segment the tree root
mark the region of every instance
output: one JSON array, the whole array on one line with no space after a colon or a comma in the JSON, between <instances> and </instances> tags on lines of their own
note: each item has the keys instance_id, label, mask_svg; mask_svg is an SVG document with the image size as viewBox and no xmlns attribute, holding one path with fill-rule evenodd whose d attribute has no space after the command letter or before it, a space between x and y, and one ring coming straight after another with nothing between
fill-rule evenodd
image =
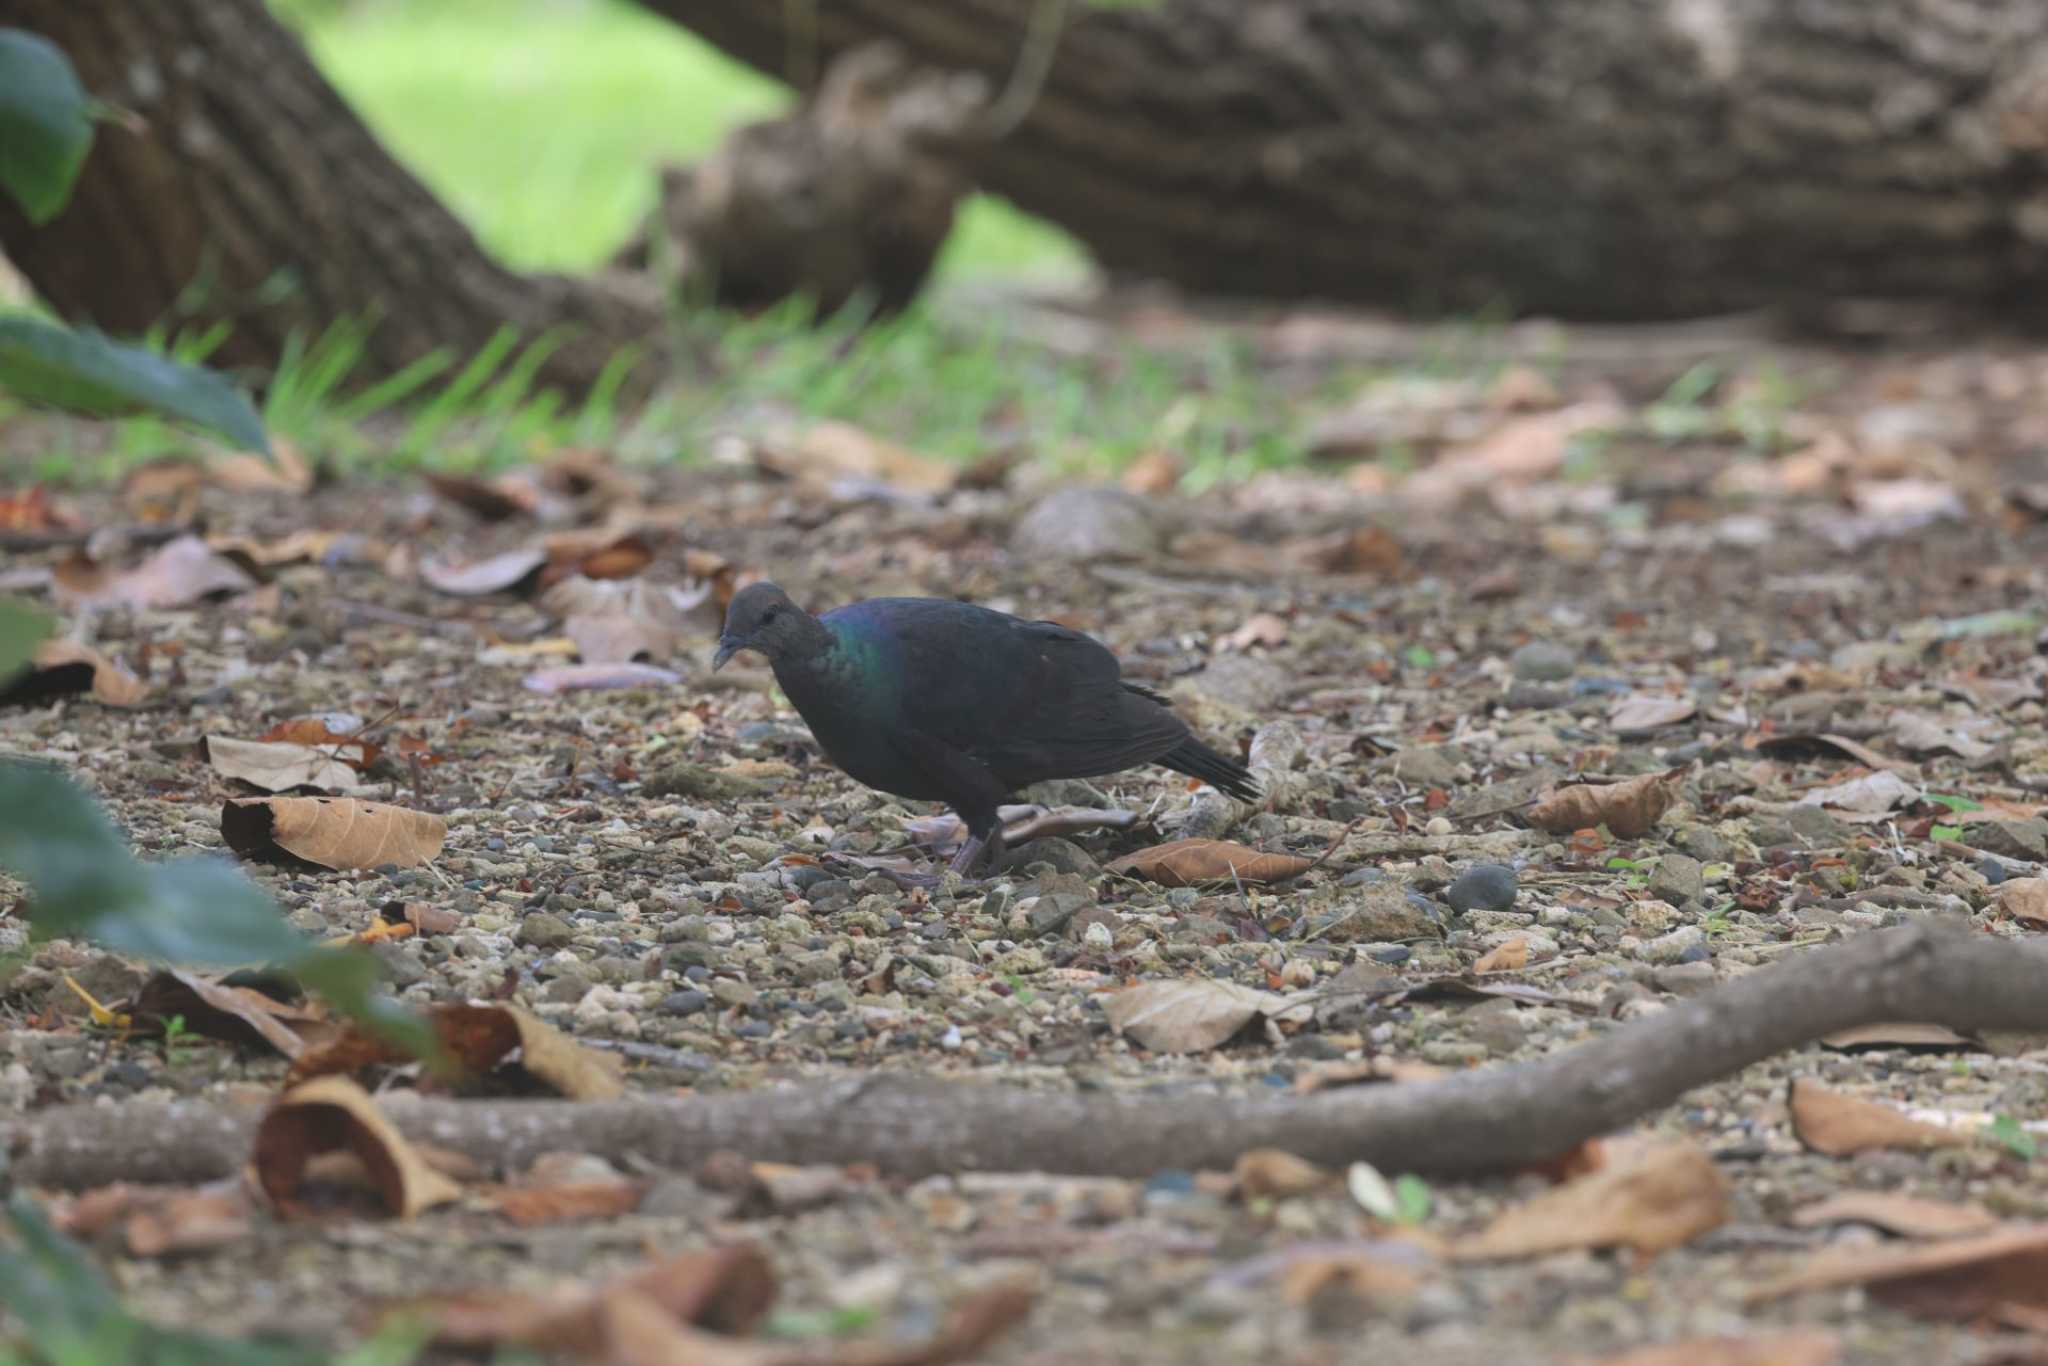
<instances>
[{"instance_id":1,"label":"tree root","mask_svg":"<svg viewBox=\"0 0 2048 1366\"><path fill-rule=\"evenodd\" d=\"M1504 1064L1433 1082L1362 1086L1300 1096L1235 1097L1210 1091L1110 1093L1029 1089L887 1073L825 1085L795 1085L747 1093L591 1103L387 1098L386 1112L406 1135L461 1152L489 1168L518 1168L547 1150L570 1150L686 1171L721 1148L797 1164L872 1162L887 1174L908 1178L976 1170L1143 1176L1164 1168L1221 1169L1251 1148L1276 1147L1329 1166L1362 1159L1387 1170L1451 1176L1505 1170L1552 1158L1674 1101L1685 1091L1837 1030L1884 1021L1931 1022L1962 1029L2048 1030L2048 948L1918 924L1806 952L1540 1062ZM199 1102L164 1105L68 1106L0 1121L11 1179L30 1186L85 1188L117 1180L192 1183L228 1176L245 1162L258 1112Z\"/></svg>"}]
</instances>

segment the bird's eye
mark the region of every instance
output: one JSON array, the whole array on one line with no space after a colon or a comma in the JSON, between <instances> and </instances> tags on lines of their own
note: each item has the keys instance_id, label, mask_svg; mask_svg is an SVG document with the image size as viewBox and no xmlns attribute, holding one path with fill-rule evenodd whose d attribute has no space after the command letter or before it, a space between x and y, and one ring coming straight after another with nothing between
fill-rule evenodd
<instances>
[{"instance_id":1,"label":"bird's eye","mask_svg":"<svg viewBox=\"0 0 2048 1366\"><path fill-rule=\"evenodd\" d=\"M763 614L761 620L762 624L765 625L773 620L779 615L781 610L779 606L770 606Z\"/></svg>"}]
</instances>

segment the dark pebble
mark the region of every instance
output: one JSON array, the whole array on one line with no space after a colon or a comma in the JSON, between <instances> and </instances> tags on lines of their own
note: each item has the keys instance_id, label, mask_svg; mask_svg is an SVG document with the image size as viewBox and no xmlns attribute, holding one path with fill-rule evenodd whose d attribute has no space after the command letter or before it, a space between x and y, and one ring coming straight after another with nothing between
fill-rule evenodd
<instances>
[{"instance_id":1,"label":"dark pebble","mask_svg":"<svg viewBox=\"0 0 2048 1366\"><path fill-rule=\"evenodd\" d=\"M486 840L485 847L487 851L502 852L508 848L507 843L502 837L492 836Z\"/></svg>"},{"instance_id":2,"label":"dark pebble","mask_svg":"<svg viewBox=\"0 0 2048 1366\"><path fill-rule=\"evenodd\" d=\"M1627 679L1611 678L1581 678L1573 680L1571 687L1572 695L1576 697L1603 696L1627 693L1632 687Z\"/></svg>"},{"instance_id":3,"label":"dark pebble","mask_svg":"<svg viewBox=\"0 0 2048 1366\"><path fill-rule=\"evenodd\" d=\"M735 1026L734 1032L738 1037L753 1039L769 1037L773 1032L773 1027L769 1022L761 1020L746 1020Z\"/></svg>"},{"instance_id":4,"label":"dark pebble","mask_svg":"<svg viewBox=\"0 0 2048 1366\"><path fill-rule=\"evenodd\" d=\"M153 1076L150 1070L139 1063L131 1060L114 1063L107 1068L102 1077L105 1083L138 1092L152 1084Z\"/></svg>"},{"instance_id":5,"label":"dark pebble","mask_svg":"<svg viewBox=\"0 0 2048 1366\"><path fill-rule=\"evenodd\" d=\"M2010 875L2003 863L1995 859L1984 858L1976 866L1976 870L1990 884L1997 885L2006 880Z\"/></svg>"},{"instance_id":6,"label":"dark pebble","mask_svg":"<svg viewBox=\"0 0 2048 1366\"><path fill-rule=\"evenodd\" d=\"M685 980L692 982L701 982L709 980L713 974L708 967L701 964L692 964L683 969L682 974Z\"/></svg>"},{"instance_id":7,"label":"dark pebble","mask_svg":"<svg viewBox=\"0 0 2048 1366\"><path fill-rule=\"evenodd\" d=\"M1373 951L1370 955L1374 961L1385 964L1398 964L1406 962L1412 957L1412 950L1404 945L1394 945Z\"/></svg>"},{"instance_id":8,"label":"dark pebble","mask_svg":"<svg viewBox=\"0 0 2048 1366\"><path fill-rule=\"evenodd\" d=\"M659 1007L664 1013L681 1016L689 1016L705 1010L710 1005L710 997L705 992L694 990L685 990L669 994L661 1000Z\"/></svg>"},{"instance_id":9,"label":"dark pebble","mask_svg":"<svg viewBox=\"0 0 2048 1366\"><path fill-rule=\"evenodd\" d=\"M1156 1172L1144 1187L1145 1194L1176 1195L1192 1194L1195 1188L1194 1176L1191 1172L1177 1169L1170 1169Z\"/></svg>"},{"instance_id":10,"label":"dark pebble","mask_svg":"<svg viewBox=\"0 0 2048 1366\"><path fill-rule=\"evenodd\" d=\"M1340 881L1340 885L1364 885L1384 881L1388 876L1383 870L1376 867L1361 867L1346 873Z\"/></svg>"},{"instance_id":11,"label":"dark pebble","mask_svg":"<svg viewBox=\"0 0 2048 1366\"><path fill-rule=\"evenodd\" d=\"M839 1021L834 1027L834 1034L841 1039L850 1040L865 1038L869 1032L866 1022L855 1015Z\"/></svg>"},{"instance_id":12,"label":"dark pebble","mask_svg":"<svg viewBox=\"0 0 2048 1366\"><path fill-rule=\"evenodd\" d=\"M793 865L782 869L783 879L798 891L807 893L822 884L844 881L833 877L829 871L816 865Z\"/></svg>"},{"instance_id":13,"label":"dark pebble","mask_svg":"<svg viewBox=\"0 0 2048 1366\"><path fill-rule=\"evenodd\" d=\"M931 921L919 926L917 930L919 936L929 941L943 940L950 934L949 926L943 921Z\"/></svg>"},{"instance_id":14,"label":"dark pebble","mask_svg":"<svg viewBox=\"0 0 2048 1366\"><path fill-rule=\"evenodd\" d=\"M1681 952L1676 961L1681 964L1708 961L1712 960L1713 952L1706 942L1699 942L1691 945Z\"/></svg>"},{"instance_id":15,"label":"dark pebble","mask_svg":"<svg viewBox=\"0 0 2048 1366\"><path fill-rule=\"evenodd\" d=\"M1445 893L1446 900L1453 910L1462 913L1474 911L1504 911L1513 907L1517 894L1517 879L1513 868L1495 863L1474 864L1449 885Z\"/></svg>"}]
</instances>

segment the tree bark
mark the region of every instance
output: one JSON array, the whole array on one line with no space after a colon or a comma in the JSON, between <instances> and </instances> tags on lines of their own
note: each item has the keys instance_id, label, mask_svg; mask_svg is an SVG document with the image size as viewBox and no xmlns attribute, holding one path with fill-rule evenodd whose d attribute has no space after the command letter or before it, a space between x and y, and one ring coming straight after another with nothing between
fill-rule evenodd
<instances>
[{"instance_id":1,"label":"tree bark","mask_svg":"<svg viewBox=\"0 0 2048 1366\"><path fill-rule=\"evenodd\" d=\"M1836 297L1926 298L2019 311L2039 323L2048 250L2048 7L2035 0L1665 0L1167 0L1161 7L1073 4L1046 85L1020 126L984 154L980 183L1075 233L1105 265L1219 293L1316 297L1435 311L1500 306L1584 319L1669 318ZM1007 80L1034 10L1055 0L808 0L799 6L707 0L639 0L768 73L819 69L851 44L893 38L926 62Z\"/></svg>"},{"instance_id":2,"label":"tree bark","mask_svg":"<svg viewBox=\"0 0 2048 1366\"><path fill-rule=\"evenodd\" d=\"M469 233L417 179L391 159L260 0L0 0L0 25L26 28L54 40L75 64L88 91L137 117L102 125L69 208L50 224L35 228L9 204L0 206L0 249L59 314L115 332L136 334L160 322L233 324L216 363L269 368L294 332L311 339L340 318L376 318L359 379L387 374L440 349L463 363L505 326L529 341L562 328L540 378L576 391L590 387L627 343L659 342L664 314L657 288L621 279L578 280L552 275L521 276L492 263Z\"/></svg>"},{"instance_id":3,"label":"tree bark","mask_svg":"<svg viewBox=\"0 0 2048 1366\"><path fill-rule=\"evenodd\" d=\"M387 1114L406 1136L464 1153L486 1169L518 1170L546 1151L569 1150L689 1171L715 1151L736 1150L761 1160L833 1164L872 1162L886 1173L908 1178L973 1171L1025 1171L1139 1177L1167 1168L1227 1169L1247 1150L1275 1147L1332 1167L1363 1159L1386 1171L1471 1176L1550 1160L1677 1100L1685 1091L1837 1030L1886 1021L1933 1022L1961 1029L2048 1029L2048 948L1920 923L1809 951L1536 1063L1508 1063L1431 1082L1360 1086L1304 1096L1234 1096L1206 1090L1091 1092L995 1086L891 1073L737 1094L582 1103L385 1098ZM0 1147L10 1178L25 1185L80 1188L116 1181L191 1183L233 1174L246 1162L259 1112L180 1101L165 1106L72 1106L0 1120Z\"/></svg>"}]
</instances>

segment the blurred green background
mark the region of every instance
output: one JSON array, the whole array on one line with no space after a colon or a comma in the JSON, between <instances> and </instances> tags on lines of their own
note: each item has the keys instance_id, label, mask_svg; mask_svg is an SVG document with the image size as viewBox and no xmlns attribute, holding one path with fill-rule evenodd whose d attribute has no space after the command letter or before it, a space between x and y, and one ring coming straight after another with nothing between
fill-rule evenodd
<instances>
[{"instance_id":1,"label":"blurred green background","mask_svg":"<svg viewBox=\"0 0 2048 1366\"><path fill-rule=\"evenodd\" d=\"M682 29L621 0L273 0L273 8L300 32L321 67L390 148L475 229L487 247L513 267L582 270L599 264L638 226L654 199L657 162L701 156L735 124L776 114L792 102L787 88L735 63ZM984 194L968 204L939 264L942 277L966 274L1071 278L1082 271L1082 253L1061 231Z\"/></svg>"}]
</instances>

